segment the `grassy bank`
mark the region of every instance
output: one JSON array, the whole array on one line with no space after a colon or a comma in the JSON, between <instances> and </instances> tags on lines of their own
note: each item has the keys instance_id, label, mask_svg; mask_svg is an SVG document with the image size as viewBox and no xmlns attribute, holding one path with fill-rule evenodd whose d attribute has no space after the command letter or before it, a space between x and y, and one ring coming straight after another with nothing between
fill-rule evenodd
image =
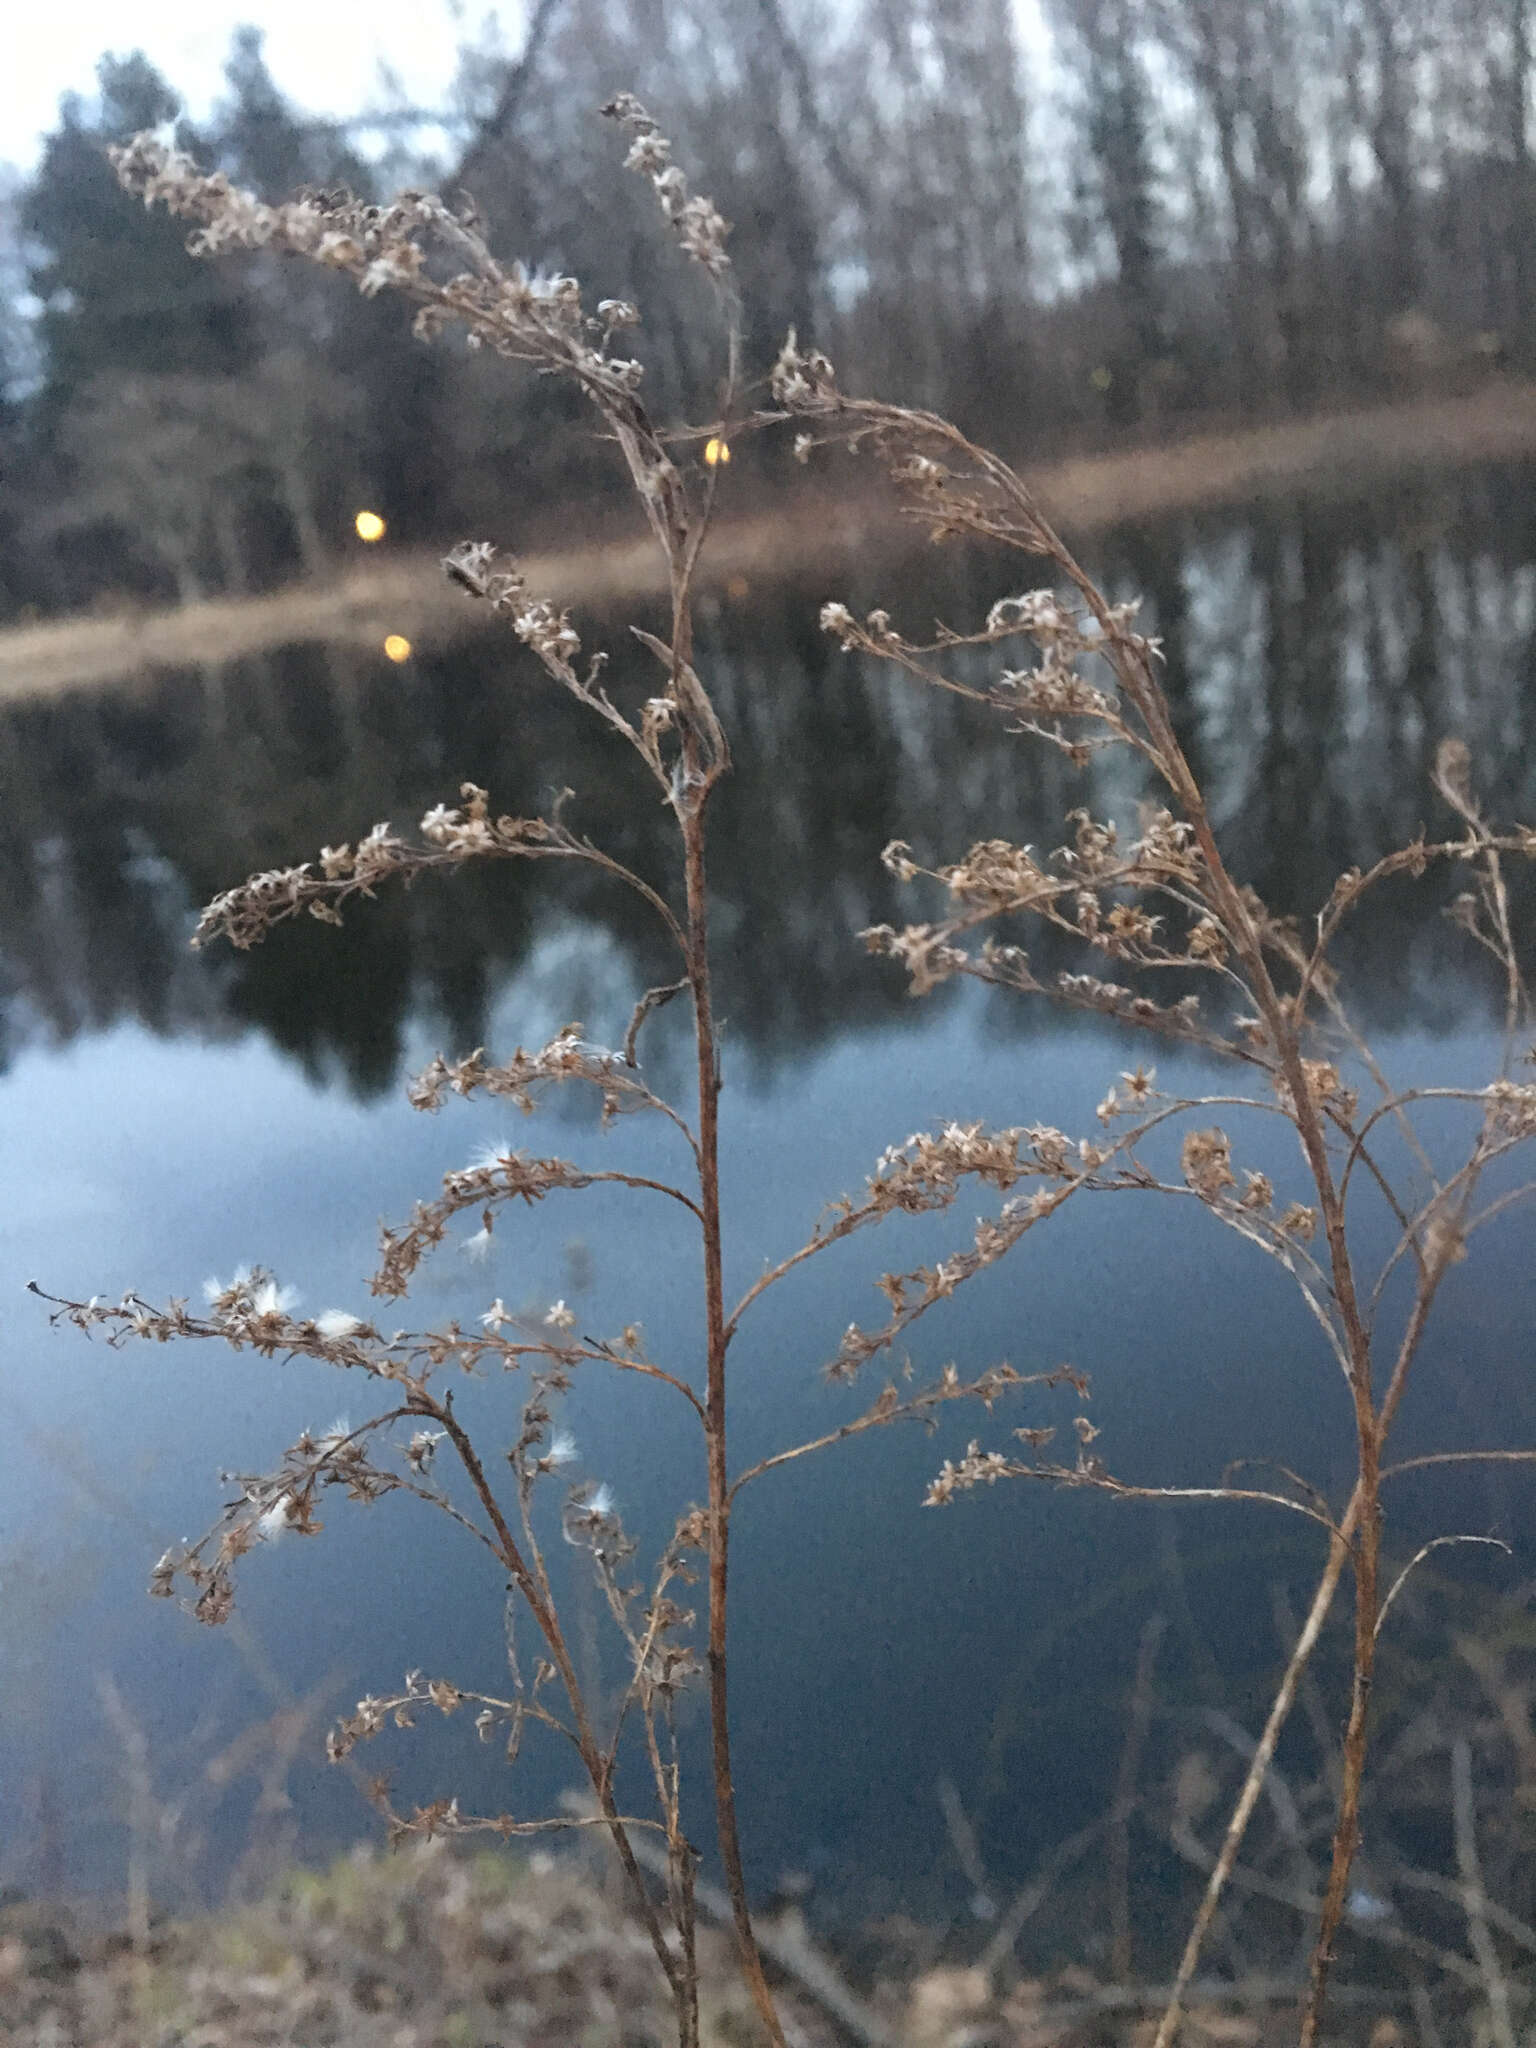
<instances>
[{"instance_id":1,"label":"grassy bank","mask_svg":"<svg viewBox=\"0 0 1536 2048\"><path fill-rule=\"evenodd\" d=\"M27 2048L465 2048L661 2048L673 2038L671 2005L644 1934L585 1865L500 1851L464 1857L436 1842L397 1853L361 1850L322 1873L294 1872L263 1899L198 1921L158 1924L137 1947L120 1934L82 1932L65 1914L22 1901L0 1906L0 2039ZM951 1954L941 1935L902 1921L867 1930L841 1963L812 1944L793 1910L764 1928L796 2048L1131 2048L1150 2039L1159 1988L1115 1985L1071 1964L1046 1977L1022 1975L1002 1959ZM1294 2038L1294 1988L1251 1981L1197 1998L1184 2036L1188 2048L1266 2048ZM704 1928L700 1944L702 2048L755 2048L761 2036L723 1934ZM1328 2040L1358 2048L1400 2048L1411 2038L1379 2004L1345 1995Z\"/></svg>"},{"instance_id":2,"label":"grassy bank","mask_svg":"<svg viewBox=\"0 0 1536 2048\"><path fill-rule=\"evenodd\" d=\"M1241 502L1302 487L1351 488L1407 470L1471 464L1536 452L1536 384L1500 379L1474 392L1248 429L1194 435L1175 442L1053 461L1027 470L1040 499L1063 532L1076 536L1120 522ZM225 598L168 610L64 619L0 629L0 699L19 699L109 683L146 670L220 663L301 639L378 649L387 633L430 644L482 625L478 615L443 578L435 550L371 557L330 577L257 597ZM728 486L700 583L719 588L763 578L815 578L847 562L891 531L895 515L875 492L828 494L812 473L802 488L765 510L735 515ZM529 584L565 602L588 603L634 598L663 588L663 565L647 538L629 543L545 553L524 561Z\"/></svg>"}]
</instances>

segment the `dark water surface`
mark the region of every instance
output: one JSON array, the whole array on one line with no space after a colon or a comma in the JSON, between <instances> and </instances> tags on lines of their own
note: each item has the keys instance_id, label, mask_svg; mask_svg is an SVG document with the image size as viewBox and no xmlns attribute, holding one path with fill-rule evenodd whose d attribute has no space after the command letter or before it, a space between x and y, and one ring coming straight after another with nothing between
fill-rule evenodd
<instances>
[{"instance_id":1,"label":"dark water surface","mask_svg":"<svg viewBox=\"0 0 1536 2048\"><path fill-rule=\"evenodd\" d=\"M402 669L313 647L0 714L0 1145L5 1149L0 1500L0 1882L120 1885L126 1776L104 1680L145 1733L157 1800L184 1802L157 1884L216 1890L257 1838L317 1852L370 1826L354 1785L298 1748L288 1814L251 1816L259 1784L231 1742L297 1693L326 1715L414 1668L498 1686L501 1590L460 1534L410 1502L329 1509L325 1535L247 1560L239 1628L215 1634L142 1595L152 1559L214 1516L221 1470L263 1471L300 1430L368 1412L334 1371L193 1347L115 1351L49 1327L25 1280L70 1293L181 1295L256 1261L301 1290L305 1310L366 1309L377 1231L493 1139L656 1171L665 1143L635 1124L605 1136L571 1104L530 1126L482 1101L415 1115L397 1085L434 1052L538 1044L569 1018L617 1044L638 991L671 971L627 899L540 870L474 875L353 908L342 933L295 925L251 955L187 953L192 911L220 886L485 782L499 809L532 812L569 784L572 822L659 882L668 876L665 819L610 741L584 727L511 642L494 638ZM774 1476L743 1498L736 1549L735 1725L743 1822L758 1882L801 1867L850 1911L967 1897L935 1791L953 1782L999 1888L1105 1807L1145 1617L1167 1617L1157 1724L1176 1754L1179 1718L1213 1702L1252 1724L1279 1658L1273 1590L1303 1604L1321 1545L1298 1518L1217 1508L1202 1516L1014 1486L923 1512L926 1479L974 1433L1005 1447L1010 1424L1070 1421L1082 1404L1068 1393L1024 1393L1008 1415L952 1417L934 1438L882 1431ZM888 603L905 626L962 619L1019 584L1006 563L938 573L921 557L854 591L744 592L708 620L703 653L739 762L714 815L720 1008L726 1028L725 1198L735 1289L804 1239L826 1199L857 1186L887 1144L953 1117L1088 1130L1107 1081L1149 1056L1167 1087L1198 1087L1200 1063L1041 1011L954 991L915 1005L855 932L925 913L878 865L894 836L936 860L994 833L1048 847L1072 804L1130 821L1138 786L1117 761L1078 778L979 715L840 657L814 627L823 597ZM1536 817L1536 529L1529 472L1513 469L1403 488L1390 505L1306 504L1114 537L1097 562L1118 594L1140 590L1168 650L1171 697L1238 871L1283 912L1315 909L1338 869L1440 825L1427 768L1445 732L1468 739L1495 814ZM1342 1501L1353 1466L1344 1390L1286 1279L1189 1204L1123 1200L1066 1216L914 1332L915 1366L1073 1363L1091 1375L1100 1449L1122 1478L1212 1483L1233 1456L1276 1457ZM485 1266L450 1245L425 1266L406 1316L417 1326L566 1298L595 1332L640 1320L657 1358L694 1356L693 1243L643 1199L592 1193L505 1217ZM733 1356L737 1464L847 1419L876 1389L831 1390L819 1374L849 1320L879 1321L873 1278L967 1240L977 1200L822 1258L761 1304ZM1496 989L1430 883L1383 894L1343 949L1354 1002L1396 1080L1481 1083L1497 1061ZM1403 1449L1536 1438L1536 1269L1518 1208L1452 1273L1403 1422ZM663 1397L583 1376L564 1417L645 1550L704 1484L695 1445ZM1481 1472L1394 1499L1393 1554L1450 1525L1510 1536L1517 1562L1460 1569L1489 1591L1530 1574L1533 1495L1525 1480ZM569 1777L537 1753L517 1787L458 1722L372 1751L403 1797L446 1790L527 1813ZM616 621L582 623L613 650L616 692L648 684ZM466 1389L494 1444L516 1409L512 1386ZM666 1016L648 1028L662 1076L687 1081ZM1295 1178L1253 1140L1244 1158Z\"/></svg>"}]
</instances>

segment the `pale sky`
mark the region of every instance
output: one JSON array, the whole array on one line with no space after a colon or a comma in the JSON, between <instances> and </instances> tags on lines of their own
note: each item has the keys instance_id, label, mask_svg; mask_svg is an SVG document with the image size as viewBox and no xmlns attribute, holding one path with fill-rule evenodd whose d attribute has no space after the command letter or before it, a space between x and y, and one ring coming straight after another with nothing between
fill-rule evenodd
<instances>
[{"instance_id":1,"label":"pale sky","mask_svg":"<svg viewBox=\"0 0 1536 2048\"><path fill-rule=\"evenodd\" d=\"M251 23L266 30L265 57L279 89L307 113L348 116L379 102L380 61L391 66L415 106L441 105L454 75L458 45L478 39L484 23L498 18L512 48L520 42L523 0L507 0L497 9L483 0L78 0L12 1L12 27L0 35L0 162L30 169L43 136L56 122L59 99L67 90L92 95L96 62L105 51L124 55L139 47L183 97L193 118L204 116L223 90L222 65L235 26ZM1014 0L1024 47L1037 54L1046 43L1037 0Z\"/></svg>"},{"instance_id":2,"label":"pale sky","mask_svg":"<svg viewBox=\"0 0 1536 2048\"><path fill-rule=\"evenodd\" d=\"M35 159L42 136L55 125L60 95L70 90L92 96L96 62L105 51L123 55L140 48L185 101L193 117L203 116L223 91L222 67L235 26L251 23L266 30L265 56L278 87L308 113L349 115L379 101L379 64L392 66L414 105L441 105L454 74L459 43L475 39L489 9L447 0L219 0L68 0L65 4L24 6L16 0L11 28L0 35L0 160L27 169ZM515 47L522 18L520 0L511 0L500 16Z\"/></svg>"}]
</instances>

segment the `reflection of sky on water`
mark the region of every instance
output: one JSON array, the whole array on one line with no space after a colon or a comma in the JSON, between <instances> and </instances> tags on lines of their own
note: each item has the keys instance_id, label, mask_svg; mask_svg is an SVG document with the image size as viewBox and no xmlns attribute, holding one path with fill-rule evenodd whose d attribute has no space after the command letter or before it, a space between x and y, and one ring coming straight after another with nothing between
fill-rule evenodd
<instances>
[{"instance_id":1,"label":"reflection of sky on water","mask_svg":"<svg viewBox=\"0 0 1536 2048\"><path fill-rule=\"evenodd\" d=\"M434 1051L539 1044L571 1017L616 1044L638 989L670 976L651 934L614 900L519 871L357 906L342 934L290 928L251 957L186 955L188 908L242 873L425 807L474 772L507 808L531 813L566 781L583 791L576 822L648 873L663 873L662 815L558 701L509 683L507 648L488 639L396 672L314 648L94 699L8 711L0 757L0 1139L4 1160L0 1421L10 1450L0 1520L0 1876L34 1878L37 1812L60 1811L66 1876L114 1883L123 1845L96 1680L109 1671L147 1722L165 1784L198 1771L263 1701L256 1644L287 1686L328 1685L327 1712L420 1667L497 1686L499 1589L448 1524L405 1501L366 1511L326 1498L326 1533L245 1561L242 1608L253 1635L211 1634L143 1596L154 1556L212 1519L223 1469L262 1471L300 1430L369 1411L334 1371L190 1346L113 1351L48 1327L22 1285L166 1297L259 1261L302 1290L305 1308L366 1310L379 1219L397 1220L492 1138L659 1171L667 1142L640 1120L605 1135L573 1104L533 1124L483 1101L417 1116L396 1085ZM1072 1424L1075 1396L1027 1390L995 1417L951 1413L935 1436L884 1431L773 1475L742 1498L735 1555L737 1752L748 1849L764 1878L790 1862L823 1868L855 1908L926 1891L947 1858L933 1784L952 1776L1001 1881L1104 1807L1139 1630L1154 1608L1169 1616L1166 1694L1245 1710L1276 1659L1271 1582L1301 1598L1318 1559L1314 1532L1288 1515L1154 1510L1014 1485L930 1514L918 1504L941 1457L1021 1423ZM1204 1070L1151 1044L961 991L913 1005L853 936L864 923L925 913L880 871L879 847L897 834L939 859L998 829L1041 843L1073 802L1127 818L1136 795L1118 767L1080 784L949 699L920 696L830 652L798 594L711 624L710 663L740 763L714 818L726 1070L724 1192L735 1291L804 1238L827 1199L856 1186L888 1144L953 1117L1088 1130L1107 1081L1141 1057L1192 1090ZM1456 527L1434 489L1392 511L1290 506L1242 524L1119 538L1106 551L1113 586L1146 590L1187 740L1212 782L1239 868L1282 907L1307 912L1344 860L1367 859L1423 819L1426 762L1452 713L1478 744L1502 811L1520 811L1532 779L1529 576L1516 477L1467 484ZM912 1333L915 1367L1073 1364L1092 1374L1099 1449L1120 1477L1211 1482L1234 1455L1279 1456L1338 1497L1352 1471L1343 1387L1284 1277L1189 1203L1120 1196L1077 1205ZM639 1319L657 1357L692 1362L694 1245L665 1204L604 1189L505 1215L484 1268L444 1247L394 1316L416 1327L567 1298L599 1335ZM879 1385L831 1390L818 1373L850 1319L879 1320L873 1278L963 1242L983 1201L968 1192L948 1218L893 1223L802 1268L751 1313L732 1359L737 1466L857 1413ZM1517 1210L1450 1277L1402 1425L1402 1449L1536 1440L1536 1266ZM1405 889L1348 934L1362 1007L1398 1080L1482 1082L1493 1068L1488 992L1462 939ZM645 1555L703 1486L697 1447L663 1395L583 1374L566 1407L587 1475L609 1482ZM1444 1527L1530 1534L1529 1487L1484 1470L1405 1484L1392 1503L1395 1555ZM515 1796L458 1724L380 1749L405 1794L456 1787L483 1805ZM293 1779L312 1843L367 1826L354 1787L318 1765ZM647 1025L648 1057L681 1099L688 1085L676 1005ZM1304 1192L1274 1135L1228 1119L1239 1159ZM516 1386L465 1386L493 1444L510 1433ZM215 1813L211 1875L240 1847L248 1803L233 1794ZM913 572L904 609L961 617L977 593L927 588ZM520 1810L543 1805L569 1774L533 1751Z\"/></svg>"},{"instance_id":2,"label":"reflection of sky on water","mask_svg":"<svg viewBox=\"0 0 1536 2048\"><path fill-rule=\"evenodd\" d=\"M1315 1545L1276 1518L1171 1523L1165 1513L1015 1487L926 1514L920 1495L942 1454L1026 1420L1070 1425L1074 1396L1025 1392L999 1416L952 1415L936 1437L885 1431L769 1478L743 1500L736 1557L738 1738L748 1836L764 1876L790 1862L899 1872L918 1890L943 1853L932 1784L945 1768L962 1784L1001 1870L1024 1862L1095 1809L1139 1622L1176 1576L1217 1660L1239 1674L1273 1656L1262 1590L1277 1575L1304 1582ZM167 1754L210 1701L227 1740L250 1697L237 1647L143 1597L146 1568L164 1544L202 1528L220 1498L219 1469L263 1470L300 1429L370 1412L341 1374L194 1346L110 1350L55 1331L23 1296L0 1337L14 1451L0 1533L26 1640L7 1634L5 1782L21 1803L45 1764L69 1786L71 1870L109 1878L116 1849L93 1702L97 1673L113 1672ZM453 1104L432 1119L389 1097L368 1108L312 1085L260 1039L197 1048L124 1027L49 1056L26 1054L0 1085L13 1204L4 1265L14 1280L164 1296L257 1260L302 1289L305 1309L365 1308L377 1217L394 1218L509 1122L493 1106ZM918 1367L1006 1358L1023 1371L1070 1360L1092 1373L1100 1446L1120 1476L1210 1481L1231 1455L1277 1455L1336 1491L1347 1478L1343 1392L1284 1280L1192 1206L1117 1197L1063 1218L913 1335ZM1133 1053L1096 1028L1013 1038L983 1001L933 1003L904 1031L860 1031L727 1094L725 1193L736 1290L803 1238L824 1199L858 1182L887 1143L958 1114L1087 1130L1104 1084ZM340 1704L417 1666L495 1683L499 1592L459 1537L408 1501L362 1510L328 1497L326 1534L246 1561L242 1607L277 1669L299 1691L329 1676ZM690 1361L691 1243L659 1202L589 1193L505 1215L484 1268L445 1247L389 1320L469 1319L499 1293L514 1309L568 1296L598 1332L640 1319L657 1358ZM733 1359L737 1466L857 1411L875 1389L830 1390L817 1372L849 1318L875 1321L874 1274L962 1240L980 1203L967 1195L950 1218L898 1223L813 1263L752 1314ZM1454 1278L1404 1431L1427 1441L1487 1442L1493 1389L1500 1437L1536 1428L1525 1344L1534 1287L1512 1223ZM588 1472L611 1483L634 1534L653 1544L702 1482L688 1428L650 1391L586 1374L566 1408ZM458 1784L499 1805L510 1792L471 1744L445 1749L431 1731L380 1754L413 1791ZM510 1125L530 1147L657 1167L667 1148L637 1119L604 1137L585 1116ZM498 1044L537 1037L565 1015L559 945L498 1003ZM1493 1041L1470 1033L1389 1042L1387 1063L1405 1079L1486 1074ZM297 1785L316 1830L346 1833L362 1819L351 1787L316 1770ZM1520 1489L1483 1482L1460 1490L1479 1527L1526 1520ZM514 1387L464 1390L494 1440L510 1432ZM594 1033L623 1023L613 976L588 974ZM1400 1538L1440 1524L1444 1502L1413 1501ZM523 1801L566 1780L534 1755ZM1195 1086L1194 1062L1161 1059L1164 1085Z\"/></svg>"}]
</instances>

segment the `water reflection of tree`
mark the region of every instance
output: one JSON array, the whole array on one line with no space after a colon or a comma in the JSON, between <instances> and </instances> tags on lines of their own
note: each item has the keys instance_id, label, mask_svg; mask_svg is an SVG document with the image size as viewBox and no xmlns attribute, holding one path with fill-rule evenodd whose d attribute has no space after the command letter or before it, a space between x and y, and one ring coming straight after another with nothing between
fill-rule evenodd
<instances>
[{"instance_id":1,"label":"water reflection of tree","mask_svg":"<svg viewBox=\"0 0 1536 2048\"><path fill-rule=\"evenodd\" d=\"M1436 823L1428 776L1438 740L1455 732L1470 743L1493 811L1517 816L1530 795L1529 704L1532 681L1531 529L1519 472L1493 470L1474 479L1424 478L1388 502L1323 498L1257 509L1243 527L1235 560L1231 530L1190 532L1184 561L1215 558L1204 615L1168 638L1172 692L1188 726L1204 724L1203 745L1223 756L1211 778L1234 864L1276 910L1305 918L1324 900L1335 875ZM1445 897L1405 884L1351 937L1348 959L1381 1016L1432 1014L1433 957L1457 957L1427 910ZM1214 674L1221 687L1190 710L1189 697Z\"/></svg>"},{"instance_id":2,"label":"water reflection of tree","mask_svg":"<svg viewBox=\"0 0 1536 2048\"><path fill-rule=\"evenodd\" d=\"M577 792L570 818L644 874L660 875L659 815L633 786L626 761L540 688L511 638L497 635L394 670L367 654L295 646L218 671L165 676L107 696L9 708L0 758L0 940L8 1036L36 1027L60 1039L128 1017L165 1032L259 1028L318 1076L336 1071L363 1094L390 1084L410 1015L429 1013L456 1047L480 1041L495 993L528 959L537 939L573 913L605 927L642 984L663 975L655 936L627 897L518 870L485 876L442 918L426 883L321 945L301 930L250 956L193 961L184 947L190 909L245 873L310 855L345 822L354 837L382 817L402 826L471 777L488 785L499 808L534 813L564 784ZM1428 822L1428 760L1447 729L1468 737L1500 813L1519 814L1536 773L1528 745L1536 638L1531 523L1515 472L1429 485L1384 508L1334 501L1264 507L1239 526L1124 532L1105 547L1109 580L1141 591L1165 644L1175 711L1218 792L1236 865L1278 911L1306 916L1338 873ZM734 800L719 813L715 874L736 938L725 959L723 1005L737 1043L770 1060L856 1022L901 1016L904 1000L852 935L899 910L879 850L896 836L940 860L999 827L1043 845L1074 802L1123 817L1136 792L996 740L962 701L903 693L833 651L814 626L819 591L722 598L705 654L737 743ZM1458 945L1425 914L1423 887L1392 894L1352 943L1370 1001L1385 1014L1434 1015L1432 957ZM922 554L901 569L904 623L959 617L998 594L991 565L973 559L943 584ZM617 620L588 633L610 647L618 695L648 693L654 681Z\"/></svg>"}]
</instances>

